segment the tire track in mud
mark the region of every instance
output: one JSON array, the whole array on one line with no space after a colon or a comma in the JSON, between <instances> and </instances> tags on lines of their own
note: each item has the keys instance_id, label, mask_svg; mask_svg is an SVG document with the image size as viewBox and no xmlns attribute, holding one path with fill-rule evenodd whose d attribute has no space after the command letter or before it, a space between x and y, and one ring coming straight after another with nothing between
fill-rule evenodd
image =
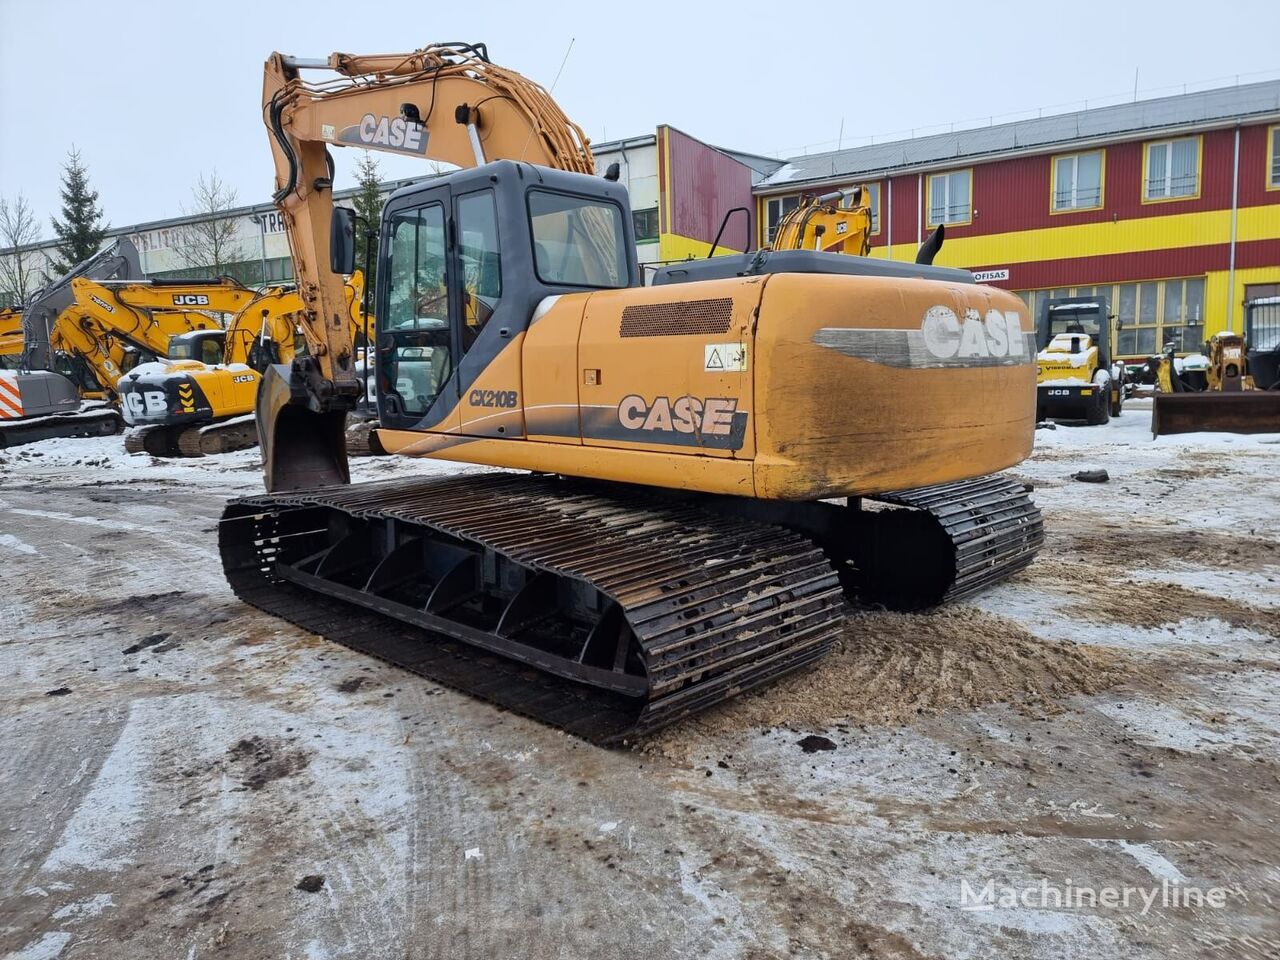
<instances>
[{"instance_id":1,"label":"tire track in mud","mask_svg":"<svg viewBox=\"0 0 1280 960\"><path fill-rule=\"evenodd\" d=\"M1019 576L1023 581L1063 598L1084 617L1137 627L1159 627L1187 620L1219 620L1232 626L1280 639L1280 619L1276 612L1237 600L1196 590L1171 582L1156 582L1131 577L1122 569L1103 570L1098 564L1043 558Z\"/></svg>"}]
</instances>

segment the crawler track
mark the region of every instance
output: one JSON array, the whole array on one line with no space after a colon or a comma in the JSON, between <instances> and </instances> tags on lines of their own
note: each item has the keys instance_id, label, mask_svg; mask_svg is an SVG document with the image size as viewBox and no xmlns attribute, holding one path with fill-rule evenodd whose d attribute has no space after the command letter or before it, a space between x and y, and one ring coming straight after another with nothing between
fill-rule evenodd
<instances>
[{"instance_id":1,"label":"crawler track","mask_svg":"<svg viewBox=\"0 0 1280 960\"><path fill-rule=\"evenodd\" d=\"M131 453L147 453L158 458L196 458L241 450L257 445L258 439L254 416L250 414L212 423L192 426L184 424L153 424L132 429L125 436L125 449Z\"/></svg>"},{"instance_id":2,"label":"crawler track","mask_svg":"<svg viewBox=\"0 0 1280 960\"><path fill-rule=\"evenodd\" d=\"M1022 483L1000 475L994 475L883 495L875 499L898 509L862 513L853 530L852 553L856 570L851 590L862 600L901 610L925 609L967 597L1028 566L1044 542L1043 519Z\"/></svg>"},{"instance_id":3,"label":"crawler track","mask_svg":"<svg viewBox=\"0 0 1280 960\"><path fill-rule=\"evenodd\" d=\"M1042 521L1021 483L990 477L887 495L878 510L822 504L773 505L737 498L712 498L528 474L496 473L427 481L412 479L249 497L229 503L218 531L224 567L231 586L244 601L331 639L592 740L609 743L656 729L818 660L829 651L844 622L843 595L898 609L918 609L968 595L1028 565L1043 540Z\"/></svg>"},{"instance_id":4,"label":"crawler track","mask_svg":"<svg viewBox=\"0 0 1280 960\"><path fill-rule=\"evenodd\" d=\"M219 531L227 579L243 600L342 643L593 740L608 742L650 731L813 662L828 652L841 627L843 599L836 574L815 544L788 530L733 518L647 492L529 475L494 474L428 482L398 481L243 499L229 504Z\"/></svg>"},{"instance_id":5,"label":"crawler track","mask_svg":"<svg viewBox=\"0 0 1280 960\"><path fill-rule=\"evenodd\" d=\"M69 438L107 436L120 433L124 426L123 420L118 412L110 408L69 413L62 413L26 418L0 420L0 449L53 438L65 437Z\"/></svg>"},{"instance_id":6,"label":"crawler track","mask_svg":"<svg viewBox=\"0 0 1280 960\"><path fill-rule=\"evenodd\" d=\"M252 413L208 424L183 429L177 439L177 447L182 457L200 457L231 452L256 446L258 441L256 424Z\"/></svg>"}]
</instances>

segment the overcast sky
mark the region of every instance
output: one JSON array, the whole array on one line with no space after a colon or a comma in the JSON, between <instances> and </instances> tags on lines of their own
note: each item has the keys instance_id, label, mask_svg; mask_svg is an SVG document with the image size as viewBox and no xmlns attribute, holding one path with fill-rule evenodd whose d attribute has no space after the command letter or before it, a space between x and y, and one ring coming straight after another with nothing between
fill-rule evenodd
<instances>
[{"instance_id":1,"label":"overcast sky","mask_svg":"<svg viewBox=\"0 0 1280 960\"><path fill-rule=\"evenodd\" d=\"M434 41L485 41L494 60L550 87L574 41L553 96L594 141L643 134L666 122L715 144L784 157L835 148L843 120L844 146L916 128L986 117L1132 93L1136 68L1142 91L1241 75L1241 81L1280 78L1275 0L1204 2L934 3L680 2L517 3L495 0L465 2L208 0L0 0L0 197L27 196L49 236L48 216L57 210L60 167L72 143L79 147L111 224L126 225L180 214L200 173L216 169L245 203L265 201L272 187L272 167L260 110L262 63L273 49L301 56L406 51ZM414 162L380 154L386 176L414 176ZM338 151L338 186L350 186L355 151Z\"/></svg>"}]
</instances>

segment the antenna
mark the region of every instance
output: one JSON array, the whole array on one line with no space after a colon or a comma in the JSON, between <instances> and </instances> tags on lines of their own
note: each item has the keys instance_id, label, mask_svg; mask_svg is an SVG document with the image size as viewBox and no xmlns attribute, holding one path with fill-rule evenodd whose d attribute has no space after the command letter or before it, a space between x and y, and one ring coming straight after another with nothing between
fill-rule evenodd
<instances>
[{"instance_id":1,"label":"antenna","mask_svg":"<svg viewBox=\"0 0 1280 960\"><path fill-rule=\"evenodd\" d=\"M560 66L548 92L553 93L562 73L573 46L575 42L576 38L571 38Z\"/></svg>"},{"instance_id":2,"label":"antenna","mask_svg":"<svg viewBox=\"0 0 1280 960\"><path fill-rule=\"evenodd\" d=\"M576 38L571 38L563 58L559 69L548 91L548 98L553 93L566 64ZM531 129L521 152L521 158L522 160L537 127Z\"/></svg>"}]
</instances>

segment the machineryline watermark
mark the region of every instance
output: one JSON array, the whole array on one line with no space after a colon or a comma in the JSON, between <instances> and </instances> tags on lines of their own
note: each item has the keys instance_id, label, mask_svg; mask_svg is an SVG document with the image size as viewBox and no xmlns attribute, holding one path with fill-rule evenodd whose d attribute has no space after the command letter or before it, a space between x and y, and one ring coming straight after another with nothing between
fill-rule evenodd
<instances>
[{"instance_id":1,"label":"machineryline watermark","mask_svg":"<svg viewBox=\"0 0 1280 960\"><path fill-rule=\"evenodd\" d=\"M1044 877L1037 883L1022 885L997 884L996 880L988 880L976 887L966 879L961 879L960 908L967 911L983 912L997 909L1026 908L1137 910L1139 916L1146 916L1153 907L1175 909L1198 908L1223 909L1234 892L1228 888L1216 887L1205 888L1164 880L1157 886L1096 886L1076 884L1069 878L1063 883L1053 883Z\"/></svg>"}]
</instances>

